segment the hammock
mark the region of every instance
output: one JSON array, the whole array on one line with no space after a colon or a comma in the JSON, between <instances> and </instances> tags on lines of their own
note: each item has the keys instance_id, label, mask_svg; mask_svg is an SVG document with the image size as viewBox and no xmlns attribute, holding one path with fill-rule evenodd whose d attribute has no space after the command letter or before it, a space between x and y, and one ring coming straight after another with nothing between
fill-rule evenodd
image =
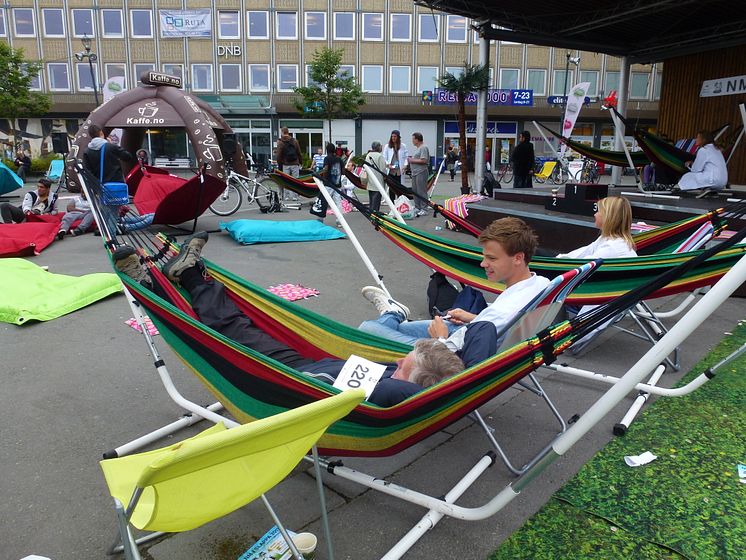
<instances>
[{"instance_id":1,"label":"hammock","mask_svg":"<svg viewBox=\"0 0 746 560\"><path fill-rule=\"evenodd\" d=\"M188 179L176 176L163 169L147 165L133 167L126 179L130 195L134 195L134 204L140 216L154 214L152 224L178 224L194 219L204 213L207 209L225 189L225 182L210 174L200 174Z\"/></svg>"},{"instance_id":2,"label":"hammock","mask_svg":"<svg viewBox=\"0 0 746 560\"><path fill-rule=\"evenodd\" d=\"M304 175L297 178L278 170L269 173L268 178L275 182L279 187L288 189L297 194L306 198L314 198L319 196L318 188L314 182L312 175Z\"/></svg>"},{"instance_id":3,"label":"hammock","mask_svg":"<svg viewBox=\"0 0 746 560\"><path fill-rule=\"evenodd\" d=\"M482 252L480 247L446 239L421 231L380 214L371 214L370 220L379 231L396 245L430 268L458 281L489 292L500 293L505 287L488 281L481 266ZM567 303L573 305L601 304L644 284L659 275L702 253L702 250L683 254L661 253L628 258L606 259L594 276L568 297ZM647 296L650 299L690 291L696 288L713 284L746 252L746 245L740 245L720 253ZM582 264L580 260L535 256L531 263L531 269L538 274L552 278ZM653 234L653 230L639 235Z\"/></svg>"}]
</instances>

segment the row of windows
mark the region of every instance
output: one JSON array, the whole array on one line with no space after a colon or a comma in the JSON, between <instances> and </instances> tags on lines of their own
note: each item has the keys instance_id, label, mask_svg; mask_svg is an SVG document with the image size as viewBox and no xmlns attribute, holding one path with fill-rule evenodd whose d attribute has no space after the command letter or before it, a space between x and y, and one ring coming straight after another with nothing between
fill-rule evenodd
<instances>
[{"instance_id":1,"label":"row of windows","mask_svg":"<svg viewBox=\"0 0 746 560\"><path fill-rule=\"evenodd\" d=\"M218 64L217 89L213 64L205 63L191 64L190 89L196 92L211 92L217 90L225 92L243 92L243 67L239 64ZM417 66L414 89L412 82L412 66L389 66L388 79L388 93L415 94L438 87L439 67ZM525 82L520 81L520 69L502 68L496 86L501 89L532 89L535 96L547 96L547 69L527 69ZM267 92L272 90L270 64L249 64L246 68L247 90L254 92ZM363 91L370 93L384 93L384 67L380 65L362 65L359 81ZM299 66L292 64L278 64L276 68L274 90L288 93L299 85ZM68 63L48 63L47 70L50 91L71 91ZM630 99L648 99L650 95L650 73L633 73L630 78ZM550 94L560 95L576 82L573 70L565 78L565 70L555 70ZM83 91L93 90L89 64L74 64L78 90ZM599 95L599 71L580 71L578 82L590 82L588 96ZM118 76L126 78L126 65L118 63L104 64L105 79ZM618 89L620 72L606 72L604 91L608 92ZM164 64L162 70L169 74L185 78L183 64ZM153 64L134 64L134 74L137 78L144 72L156 69ZM659 99L661 73L657 73L653 85L653 99ZM351 65L342 65L339 72L355 77L355 67ZM460 67L445 67L445 71L456 75L464 70ZM305 83L310 86L309 69L305 66ZM38 77L32 87L41 90L41 82ZM495 85L490 68L490 88ZM94 64L94 75L99 72Z\"/></svg>"},{"instance_id":2,"label":"row of windows","mask_svg":"<svg viewBox=\"0 0 746 560\"><path fill-rule=\"evenodd\" d=\"M70 9L70 23L66 19L64 10L57 8L42 8L41 13L41 25L44 37L53 38L59 38L66 37L67 26L71 24L73 37L96 36L96 23L91 9ZM12 8L12 26L13 34L17 37L37 37L36 15L33 8ZM129 12L129 21L130 29L128 36L138 38L146 38L153 37L153 27L152 10L146 9L134 9ZM102 37L125 37L125 30L122 9L100 9L100 28ZM5 11L0 9L0 36L6 36Z\"/></svg>"}]
</instances>

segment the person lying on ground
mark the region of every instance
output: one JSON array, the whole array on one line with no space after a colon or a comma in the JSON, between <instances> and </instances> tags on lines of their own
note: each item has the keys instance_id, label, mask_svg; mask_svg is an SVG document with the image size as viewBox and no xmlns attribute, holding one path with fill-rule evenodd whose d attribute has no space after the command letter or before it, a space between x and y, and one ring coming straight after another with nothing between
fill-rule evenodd
<instances>
[{"instance_id":1,"label":"person lying on ground","mask_svg":"<svg viewBox=\"0 0 746 560\"><path fill-rule=\"evenodd\" d=\"M59 230L57 234L57 239L62 240L68 233L74 236L85 234L94 222L94 218L90 203L86 198L84 190L80 195L75 197L66 207L66 212L62 219ZM69 229L76 220L81 220L79 225L73 230Z\"/></svg>"},{"instance_id":2,"label":"person lying on ground","mask_svg":"<svg viewBox=\"0 0 746 560\"><path fill-rule=\"evenodd\" d=\"M483 251L483 258L481 265L490 281L497 283L504 282L507 288L496 298L494 302L477 315L461 309L451 309L445 318L436 317L432 320L409 321L409 308L390 298L378 287L367 286L362 289L363 296L374 304L381 315L378 319L363 322L359 328L364 331L407 344L412 344L423 338L439 338L454 352L463 348L466 326L474 322L489 321L497 332L510 323L516 314L549 284L549 280L530 271L528 264L533 257L537 244L536 234L527 224L518 218L508 217L493 221L480 235L478 239Z\"/></svg>"},{"instance_id":3,"label":"person lying on ground","mask_svg":"<svg viewBox=\"0 0 746 560\"><path fill-rule=\"evenodd\" d=\"M251 319L244 314L226 294L224 285L208 276L200 254L209 237L206 232L198 232L186 240L180 253L165 264L161 269L168 279L180 285L189 292L192 307L202 323L231 339L287 366L315 377L325 382L333 383L346 361L328 358L316 361L307 358L254 325ZM460 352L454 353L443 343L435 339L417 341L412 351L394 364L387 364L386 371L368 400L375 404L386 407L395 405L425 388L454 375L496 353L497 341L493 324L485 322L475 322L470 325ZM168 296L152 278L141 262L134 248L123 244L113 252L115 268L167 300Z\"/></svg>"},{"instance_id":4,"label":"person lying on ground","mask_svg":"<svg viewBox=\"0 0 746 560\"><path fill-rule=\"evenodd\" d=\"M4 223L21 223L26 221L29 215L53 214L57 213L55 206L54 197L50 197L51 181L45 178L41 178L38 182L36 191L30 191L26 193L20 207L15 206L9 203L4 203L0 204L0 215Z\"/></svg>"}]
</instances>

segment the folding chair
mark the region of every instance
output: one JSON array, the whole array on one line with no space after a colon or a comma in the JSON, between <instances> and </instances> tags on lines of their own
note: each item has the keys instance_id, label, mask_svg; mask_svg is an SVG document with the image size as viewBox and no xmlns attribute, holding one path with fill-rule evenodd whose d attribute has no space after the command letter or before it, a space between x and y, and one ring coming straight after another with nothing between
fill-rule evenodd
<instances>
[{"instance_id":1,"label":"folding chair","mask_svg":"<svg viewBox=\"0 0 746 560\"><path fill-rule=\"evenodd\" d=\"M303 458L314 445L330 425L346 415L365 398L362 389L343 393L277 415L229 429L220 423L191 438L164 448L100 462L108 486L115 503L119 527L119 539L111 549L110 554L123 549L126 560L140 560L138 545L158 537L165 532L178 532L190 530L230 513L260 497L297 559L301 557L263 493L280 482ZM133 538L130 525L145 531L156 531L137 540ZM321 493L322 517L327 518Z\"/></svg>"},{"instance_id":2,"label":"folding chair","mask_svg":"<svg viewBox=\"0 0 746 560\"><path fill-rule=\"evenodd\" d=\"M530 301L497 335L499 347L497 353L505 350L547 328L554 323L564 304L566 297L589 277L602 263L602 259L597 259L553 279L547 287ZM514 466L494 436L495 430L484 421L477 410L469 415L484 429L487 437L506 466L511 472L517 475L523 474L537 462L551 449L551 445L555 438L520 468ZM519 380L517 384L530 391L543 399L560 425L559 435L566 431L567 424L533 372L526 375L532 384Z\"/></svg>"},{"instance_id":3,"label":"folding chair","mask_svg":"<svg viewBox=\"0 0 746 560\"><path fill-rule=\"evenodd\" d=\"M64 160L60 159L51 160L49 167L46 173L46 178L51 181L55 182L60 180L64 172Z\"/></svg>"}]
</instances>

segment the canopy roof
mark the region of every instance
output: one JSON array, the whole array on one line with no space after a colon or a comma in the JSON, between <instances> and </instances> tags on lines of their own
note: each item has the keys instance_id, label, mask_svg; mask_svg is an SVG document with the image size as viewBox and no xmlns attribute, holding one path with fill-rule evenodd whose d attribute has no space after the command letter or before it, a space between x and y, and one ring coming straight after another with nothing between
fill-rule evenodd
<instances>
[{"instance_id":1,"label":"canopy roof","mask_svg":"<svg viewBox=\"0 0 746 560\"><path fill-rule=\"evenodd\" d=\"M267 98L263 96L251 95L201 95L200 98L205 101L208 105L222 114L236 115L255 114L262 114L274 113Z\"/></svg>"},{"instance_id":2,"label":"canopy roof","mask_svg":"<svg viewBox=\"0 0 746 560\"><path fill-rule=\"evenodd\" d=\"M598 0L577 4L569 3L565 0L539 0L532 2L515 0L416 0L417 4L445 12L467 16L477 21L489 21L494 27L485 34L490 39L568 48L628 57L632 63L651 63L667 58L738 45L746 44L746 12L739 3L727 0Z\"/></svg>"}]
</instances>

